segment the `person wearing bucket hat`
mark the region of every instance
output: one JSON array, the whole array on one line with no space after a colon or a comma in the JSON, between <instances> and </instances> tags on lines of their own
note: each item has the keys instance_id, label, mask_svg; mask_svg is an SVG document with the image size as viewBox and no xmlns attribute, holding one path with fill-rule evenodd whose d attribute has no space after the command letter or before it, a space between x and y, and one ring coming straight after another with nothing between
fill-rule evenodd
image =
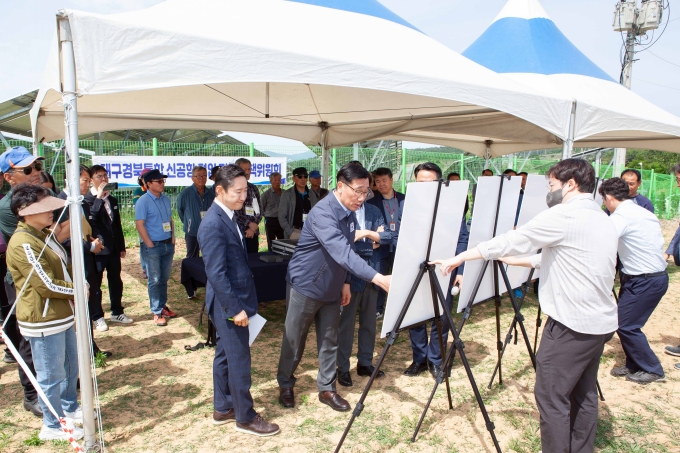
<instances>
[{"instance_id":1,"label":"person wearing bucket hat","mask_svg":"<svg viewBox=\"0 0 680 453\"><path fill-rule=\"evenodd\" d=\"M170 199L164 193L166 176L157 169L153 169L143 175L147 189L147 193L141 197L135 206L135 213L136 227L142 242L140 248L146 267L148 278L148 291L151 310L154 316L154 321L157 326L166 326L168 318L173 318L178 315L167 307L167 283L170 277L175 248L174 223L173 223Z\"/></svg>"},{"instance_id":2,"label":"person wearing bucket hat","mask_svg":"<svg viewBox=\"0 0 680 453\"><path fill-rule=\"evenodd\" d=\"M6 244L8 244L17 226L17 219L11 210L10 205L15 187L22 183L35 184L39 185L41 181L40 173L43 158L35 156L24 147L18 146L6 150L0 157L0 170L3 174L3 178L11 187L10 191L0 200L0 231ZM34 374L32 355L30 344L19 332L16 317L12 314L5 327L5 334L15 346L33 374ZM22 368L18 366L18 371L21 383L24 389L24 408L37 416L42 417L42 411L38 402L38 394ZM3 319L15 301L16 294L13 282L9 279L3 278L8 304L2 308Z\"/></svg>"},{"instance_id":3,"label":"person wearing bucket hat","mask_svg":"<svg viewBox=\"0 0 680 453\"><path fill-rule=\"evenodd\" d=\"M51 196L49 191L42 186L24 183L16 187L11 203L11 209L18 221L17 228L8 245L7 256L7 265L17 288L23 288L22 297L17 301L16 314L21 334L30 342L37 380L45 395L59 417L77 418L77 413L82 411L77 400L78 361L72 302L74 295L66 251L55 239L48 236L51 232L48 228L53 222L53 212L66 206L64 200ZM40 404L43 412L43 425L39 435L40 440L67 440L71 435L60 429L59 419L47 409L45 402L41 400ZM73 426L73 438L78 439L83 438L83 430Z\"/></svg>"}]
</instances>

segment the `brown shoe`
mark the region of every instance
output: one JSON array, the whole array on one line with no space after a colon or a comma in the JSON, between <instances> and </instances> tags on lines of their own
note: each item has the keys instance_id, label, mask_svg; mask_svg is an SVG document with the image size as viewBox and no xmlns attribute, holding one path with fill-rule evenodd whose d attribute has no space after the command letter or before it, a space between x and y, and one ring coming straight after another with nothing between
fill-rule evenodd
<instances>
[{"instance_id":1,"label":"brown shoe","mask_svg":"<svg viewBox=\"0 0 680 453\"><path fill-rule=\"evenodd\" d=\"M235 421L235 413L233 408L227 411L226 413L222 413L214 410L213 415L213 424L217 426L225 424L225 423Z\"/></svg>"},{"instance_id":2,"label":"brown shoe","mask_svg":"<svg viewBox=\"0 0 680 453\"><path fill-rule=\"evenodd\" d=\"M319 400L320 402L329 406L333 409L340 412L345 412L350 410L351 408L350 404L340 396L337 392L333 391L324 391L319 393Z\"/></svg>"},{"instance_id":3,"label":"brown shoe","mask_svg":"<svg viewBox=\"0 0 680 453\"><path fill-rule=\"evenodd\" d=\"M293 408L295 405L294 392L293 388L281 388L280 386L280 391L279 402L283 407L288 408Z\"/></svg>"},{"instance_id":4,"label":"brown shoe","mask_svg":"<svg viewBox=\"0 0 680 453\"><path fill-rule=\"evenodd\" d=\"M257 413L255 417L250 423L242 424L237 422L234 430L241 432L258 436L262 437L271 436L279 433L280 429L278 425L266 421Z\"/></svg>"},{"instance_id":5,"label":"brown shoe","mask_svg":"<svg viewBox=\"0 0 680 453\"><path fill-rule=\"evenodd\" d=\"M165 326L167 325L167 321L162 314L160 315L154 314L154 321L157 326Z\"/></svg>"}]
</instances>

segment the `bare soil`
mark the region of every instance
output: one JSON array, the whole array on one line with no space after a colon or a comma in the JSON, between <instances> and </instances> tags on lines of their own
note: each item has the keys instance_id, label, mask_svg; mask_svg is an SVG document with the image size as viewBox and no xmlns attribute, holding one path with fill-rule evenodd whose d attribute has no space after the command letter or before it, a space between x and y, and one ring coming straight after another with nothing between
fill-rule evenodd
<instances>
[{"instance_id":1,"label":"bare soil","mask_svg":"<svg viewBox=\"0 0 680 453\"><path fill-rule=\"evenodd\" d=\"M137 249L130 250L123 266L124 306L135 323L127 327L111 323L109 331L94 333L100 347L115 354L97 371L106 449L112 452L160 451L165 452L271 451L300 453L333 451L351 415L335 412L318 402L316 386L317 359L314 327L309 334L307 349L297 372L296 407L289 410L279 406L276 373L285 314L285 301L262 304L259 312L269 321L252 349L253 394L257 411L265 418L281 425L282 433L270 438L258 438L235 432L233 425L212 426L212 348L187 353L183 348L205 339L205 327L198 327L204 289L198 290L199 300L188 300L179 280L180 262L186 252L179 244L170 283L169 306L180 315L164 328L156 327L150 314L145 281L142 277ZM386 377L376 382L366 401L366 408L354 424L345 443L344 451L363 452L383 451L398 452L490 452L495 451L460 361L456 359L450 383L454 410L448 408L445 385L439 387L416 442L411 444L411 436L434 382L428 373L411 379L402 374L412 359L408 335L403 333L391 349L384 366ZM680 345L678 314L680 303L680 275L677 267L670 265L671 286L644 330L666 371L667 381L643 387L609 375L610 369L623 364L624 357L617 336L606 346L598 376L606 401L601 402L596 447L599 452L680 452L679 421L680 372L672 367L679 359L662 353L665 345ZM523 342L508 345L503 368L503 386L496 381L490 390L487 386L496 362L496 331L493 302L477 306L462 333L465 349L503 451L534 453L539 451L538 415L533 395L534 373ZM72 451L66 443L36 441L42 421L22 409L22 392L15 365L0 363L0 452L45 452ZM339 392L355 406L368 379L357 375L352 368L353 388L339 387ZM523 310L529 335L533 341L537 308L536 297L531 291ZM504 336L512 319L509 300L503 299L501 329ZM677 227L677 221L662 221L667 242ZM379 340L376 346L376 359L386 342Z\"/></svg>"}]
</instances>

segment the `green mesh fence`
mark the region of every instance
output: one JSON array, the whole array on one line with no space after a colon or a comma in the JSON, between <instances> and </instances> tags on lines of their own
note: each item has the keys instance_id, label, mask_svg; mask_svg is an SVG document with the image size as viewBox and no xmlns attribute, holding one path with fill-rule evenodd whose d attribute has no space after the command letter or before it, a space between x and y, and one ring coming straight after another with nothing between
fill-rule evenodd
<instances>
[{"instance_id":1,"label":"green mesh fence","mask_svg":"<svg viewBox=\"0 0 680 453\"><path fill-rule=\"evenodd\" d=\"M452 172L459 173L463 179L475 182L485 167L485 160L453 150L438 148L415 150L363 148L357 149L351 147L335 148L330 151L330 167L327 175L321 170L321 147L298 147L187 143L141 141L105 141L87 140L80 142L82 164L91 165L91 155L157 155L159 160L166 156L188 155L193 156L250 156L263 157L269 155L288 157L287 176L288 185L292 185L292 170L298 167L305 167L308 171L319 170L328 180L330 188L335 185L334 175L340 167L353 160L359 160L369 171L381 167L391 168L394 176L394 188L402 191L408 183L414 180L413 170L419 163L434 162L442 168L445 177ZM643 183L639 192L651 199L659 218L669 219L678 216L680 209L680 192L677 187L674 175L656 173L652 170L642 170ZM509 168L517 172L524 171L530 174L544 174L553 165L561 159L561 150L547 150L539 152L523 153L490 159L487 165L496 175ZM62 143L58 142L42 146L39 151L45 158L46 167L52 174L58 186L63 188L65 179L64 154L60 151ZM132 200L132 190L118 190L114 195L120 200L122 219L133 222L134 210ZM611 153L605 153L599 163L593 155L584 158L592 163L599 178L610 178L614 170L611 164ZM181 187L167 187L166 192L174 206ZM11 146L20 145L32 149L32 143L21 141L10 141ZM266 190L268 186L263 186L260 190Z\"/></svg>"}]
</instances>

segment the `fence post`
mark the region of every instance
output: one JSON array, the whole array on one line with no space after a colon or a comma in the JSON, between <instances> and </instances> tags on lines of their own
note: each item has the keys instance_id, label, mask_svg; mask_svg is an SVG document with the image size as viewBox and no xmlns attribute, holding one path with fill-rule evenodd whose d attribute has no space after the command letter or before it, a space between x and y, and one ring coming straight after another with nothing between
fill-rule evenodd
<instances>
[{"instance_id":1,"label":"fence post","mask_svg":"<svg viewBox=\"0 0 680 453\"><path fill-rule=\"evenodd\" d=\"M158 140L157 138L153 138L152 143L152 153L154 157L158 156Z\"/></svg>"},{"instance_id":2,"label":"fence post","mask_svg":"<svg viewBox=\"0 0 680 453\"><path fill-rule=\"evenodd\" d=\"M43 145L44 144L40 143L38 145L38 156L40 157L44 157L44 152Z\"/></svg>"},{"instance_id":3,"label":"fence post","mask_svg":"<svg viewBox=\"0 0 680 453\"><path fill-rule=\"evenodd\" d=\"M402 146L402 165L401 186L401 192L405 194L406 184L406 154L407 150Z\"/></svg>"},{"instance_id":4,"label":"fence post","mask_svg":"<svg viewBox=\"0 0 680 453\"><path fill-rule=\"evenodd\" d=\"M337 178L337 151L334 147L332 151L332 185L334 189L337 185L336 176Z\"/></svg>"},{"instance_id":5,"label":"fence post","mask_svg":"<svg viewBox=\"0 0 680 453\"><path fill-rule=\"evenodd\" d=\"M251 142L249 145L249 157L254 157L254 143Z\"/></svg>"},{"instance_id":6,"label":"fence post","mask_svg":"<svg viewBox=\"0 0 680 453\"><path fill-rule=\"evenodd\" d=\"M460 155L460 172L461 180L465 179L464 157L464 155L462 152Z\"/></svg>"},{"instance_id":7,"label":"fence post","mask_svg":"<svg viewBox=\"0 0 680 453\"><path fill-rule=\"evenodd\" d=\"M513 155L513 164L512 169L515 171L517 171L517 156L515 155Z\"/></svg>"}]
</instances>

